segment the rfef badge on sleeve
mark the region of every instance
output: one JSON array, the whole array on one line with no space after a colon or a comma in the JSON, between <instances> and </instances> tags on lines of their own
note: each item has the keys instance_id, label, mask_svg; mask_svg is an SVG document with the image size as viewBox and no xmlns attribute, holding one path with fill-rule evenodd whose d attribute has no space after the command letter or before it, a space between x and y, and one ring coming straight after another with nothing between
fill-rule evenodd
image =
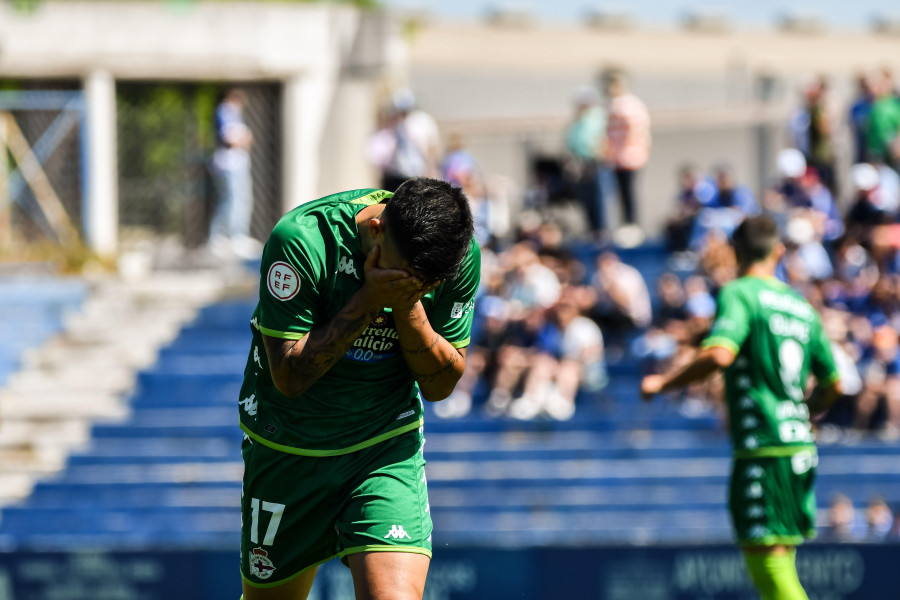
<instances>
[{"instance_id":1,"label":"rfef badge on sleeve","mask_svg":"<svg viewBox=\"0 0 900 600\"><path fill-rule=\"evenodd\" d=\"M267 279L267 284L269 292L276 298L282 301L288 300L294 297L299 290L300 282L297 271L288 263L281 261L277 261L272 264L268 272Z\"/></svg>"}]
</instances>

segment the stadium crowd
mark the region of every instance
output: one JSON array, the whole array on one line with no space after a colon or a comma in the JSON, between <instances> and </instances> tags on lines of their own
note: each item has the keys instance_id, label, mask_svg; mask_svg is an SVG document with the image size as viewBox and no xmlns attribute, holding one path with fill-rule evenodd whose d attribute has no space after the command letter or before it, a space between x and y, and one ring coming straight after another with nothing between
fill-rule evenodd
<instances>
[{"instance_id":1,"label":"stadium crowd","mask_svg":"<svg viewBox=\"0 0 900 600\"><path fill-rule=\"evenodd\" d=\"M626 217L624 230L611 231L605 216L604 198L615 185L615 164L609 162L611 144L607 124L614 97L603 107L598 93L587 87L576 91L574 115L563 137L567 152L555 163L535 162L533 186L524 192L524 211L511 215L513 188L505 181L485 175L458 135L450 135L443 159L434 156L435 134L407 91L397 96L390 123L418 114L409 131L427 130L419 149L419 174L436 174L463 188L472 202L478 239L483 249L482 282L465 374L452 397L434 408L440 418L461 417L476 409L494 417L570 419L578 401L588 401L607 385L607 365L625 359L639 360L644 372L659 372L688 359L715 319L717 290L738 275L728 236L746 215L767 212L778 220L787 252L778 276L803 294L821 313L841 371L844 395L817 425L820 442L850 441L872 434L888 441L900 438L900 180L900 96L889 71L859 75L857 94L843 111L838 109L826 78L818 78L804 88L800 107L790 118L787 129L790 145L777 154L777 176L757 198L750 187L737 180L730 164L715 165L707 175L693 163L681 167L665 233L666 272L652 282L618 256L616 249L631 246L643 236ZM842 496L834 499L827 536L831 539L871 539L898 535L885 501L873 497L863 519ZM722 377L695 386L671 400L685 417L721 413ZM563 219L552 217L553 199L562 196L574 200L591 235L574 240ZM380 156L387 178L396 177L397 149L408 153L417 134L394 133L393 153L384 151L390 128L379 131ZM842 118L851 132L853 165L847 174L839 171L836 160ZM649 134L637 142L643 155L649 153ZM629 94L632 114L640 109L639 100ZM629 190L621 205L634 201ZM647 117L631 115L646 124Z\"/></svg>"},{"instance_id":2,"label":"stadium crowd","mask_svg":"<svg viewBox=\"0 0 900 600\"><path fill-rule=\"evenodd\" d=\"M573 117L563 135L566 153L557 172L538 166L521 214L510 215L512 185L484 174L458 134L449 136L441 159L435 122L416 105L411 91L399 90L385 111L384 126L374 135L369 154L385 175L385 185L408 176L438 175L463 188L472 202L477 236L483 248L483 277L466 372L453 397L436 411L442 417L465 416L474 406L490 415L530 418L570 419L581 391L587 398L606 384L606 364L626 356L639 358L646 372L659 371L688 357L715 317L717 291L738 274L728 237L744 216L764 211L778 219L788 251L778 276L804 294L821 313L840 365L845 395L820 424L820 439L827 441L873 432L886 439L900 438L900 177L895 169L900 158L900 98L889 70L859 75L857 94L844 111L838 109L825 77L805 85L800 106L787 123L791 146L777 154L777 176L757 199L750 187L737 180L730 165L718 164L706 176L697 165L687 164L679 171L676 193L665 232L668 272L651 282L617 256L615 248L632 246L642 235L623 211L625 230L609 231L603 199L616 184L617 152L637 156L632 163L636 171L649 157L649 120L638 98L625 92L624 75L612 72L603 79L607 103L590 87L575 91ZM577 201L592 235L575 245L563 219L548 218L551 200L562 195ZM714 379L691 389L678 400L687 416L720 410L721 380ZM850 126L854 163L842 188L836 163L841 118ZM608 123L625 118L641 123L639 138L623 142L620 127ZM634 200L629 189L622 207Z\"/></svg>"}]
</instances>

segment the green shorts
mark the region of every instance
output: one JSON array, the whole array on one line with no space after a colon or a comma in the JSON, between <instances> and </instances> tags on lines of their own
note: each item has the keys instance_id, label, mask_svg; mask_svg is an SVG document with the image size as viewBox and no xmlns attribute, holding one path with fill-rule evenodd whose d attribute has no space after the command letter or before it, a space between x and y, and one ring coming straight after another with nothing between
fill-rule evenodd
<instances>
[{"instance_id":1,"label":"green shorts","mask_svg":"<svg viewBox=\"0 0 900 600\"><path fill-rule=\"evenodd\" d=\"M368 551L399 551L431 555L432 520L430 516L422 451L423 437L418 429L355 452L332 457L311 457L288 454L245 439L242 451L245 467L242 500L241 569L243 579L253 587L272 587L286 583L310 568L334 558Z\"/></svg>"},{"instance_id":2,"label":"green shorts","mask_svg":"<svg viewBox=\"0 0 900 600\"><path fill-rule=\"evenodd\" d=\"M796 545L815 537L816 505L814 486L818 456L814 450L804 450L789 456L742 458L734 461L730 487L729 507L738 543L742 545Z\"/></svg>"}]
</instances>

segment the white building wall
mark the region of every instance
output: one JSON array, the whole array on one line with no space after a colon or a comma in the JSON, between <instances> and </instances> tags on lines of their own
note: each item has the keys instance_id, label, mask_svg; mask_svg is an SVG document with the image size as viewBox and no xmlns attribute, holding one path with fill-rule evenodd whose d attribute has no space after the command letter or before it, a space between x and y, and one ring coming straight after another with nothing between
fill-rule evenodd
<instances>
[{"instance_id":1,"label":"white building wall","mask_svg":"<svg viewBox=\"0 0 900 600\"><path fill-rule=\"evenodd\" d=\"M157 1L41 1L33 13L16 12L9 3L0 3L0 77L42 79L63 77L85 79L91 118L88 125L92 148L89 153L90 203L85 222L89 246L106 255L116 250L115 127L115 100L108 95L117 79L212 81L278 80L284 82L284 205L285 210L345 186L371 185L369 168L360 149L360 132L370 133L375 124L375 109L363 104L376 95L366 92L384 74L403 70L396 47L403 44L390 27L379 26L386 17L362 13L349 7L330 4L291 4L272 2L201 2L184 5ZM353 73L350 88L341 87L348 73ZM340 96L352 88L349 97Z\"/></svg>"}]
</instances>

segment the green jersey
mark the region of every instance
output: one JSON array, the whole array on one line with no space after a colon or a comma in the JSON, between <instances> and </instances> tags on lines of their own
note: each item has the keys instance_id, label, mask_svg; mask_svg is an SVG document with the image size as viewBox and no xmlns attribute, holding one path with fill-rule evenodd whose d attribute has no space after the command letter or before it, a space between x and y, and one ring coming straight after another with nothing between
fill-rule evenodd
<instances>
[{"instance_id":1,"label":"green jersey","mask_svg":"<svg viewBox=\"0 0 900 600\"><path fill-rule=\"evenodd\" d=\"M807 380L811 372L823 386L837 381L838 377L829 341L824 333L819 316L810 304L788 286L773 278L769 279L747 276L724 286L719 295L717 318L710 335L703 343L703 347L723 346L736 354L735 360L725 372L726 398L735 457L784 456L808 449L814 444L808 408L804 401Z\"/></svg>"},{"instance_id":2,"label":"green jersey","mask_svg":"<svg viewBox=\"0 0 900 600\"><path fill-rule=\"evenodd\" d=\"M422 426L422 406L418 387L400 351L398 335L389 307L380 311L339 361L299 397L291 398L280 393L273 383L262 335L285 339L301 339L309 331L330 321L363 285L365 256L359 236L355 215L363 208L389 199L392 194L383 190L363 189L332 195L304 204L283 216L274 228L263 252L258 304L251 319L252 341L240 394L240 420L243 431L254 440L281 451L308 456L332 456L359 450ZM468 346L476 292L480 278L480 251L473 238L467 255L457 273L423 298L422 302L433 329L457 348Z\"/></svg>"}]
</instances>

